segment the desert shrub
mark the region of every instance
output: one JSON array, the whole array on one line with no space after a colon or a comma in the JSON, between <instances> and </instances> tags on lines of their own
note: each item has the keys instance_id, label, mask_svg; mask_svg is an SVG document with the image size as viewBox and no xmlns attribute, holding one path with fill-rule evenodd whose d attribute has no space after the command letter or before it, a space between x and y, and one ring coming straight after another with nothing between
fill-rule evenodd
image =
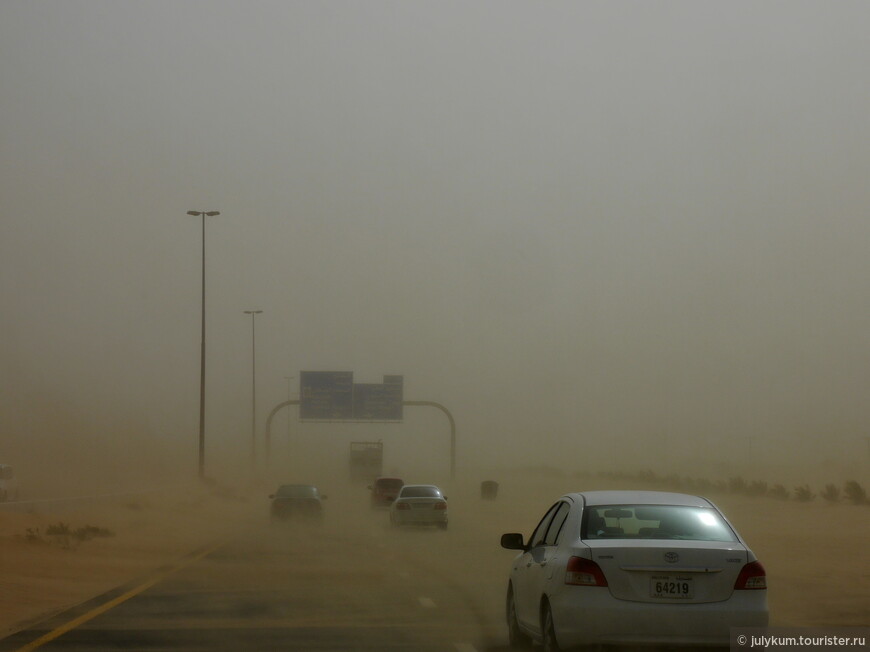
<instances>
[{"instance_id":1,"label":"desert shrub","mask_svg":"<svg viewBox=\"0 0 870 652\"><path fill-rule=\"evenodd\" d=\"M86 525L73 531L73 535L77 540L82 541L90 540L96 538L113 537L114 533L108 529L90 525Z\"/></svg>"},{"instance_id":2,"label":"desert shrub","mask_svg":"<svg viewBox=\"0 0 870 652\"><path fill-rule=\"evenodd\" d=\"M803 485L794 488L794 500L801 502L809 502L815 499L815 493L812 492L808 485Z\"/></svg>"},{"instance_id":3,"label":"desert shrub","mask_svg":"<svg viewBox=\"0 0 870 652\"><path fill-rule=\"evenodd\" d=\"M828 502L834 503L840 501L840 488L833 484L827 484L824 490L821 494L822 498Z\"/></svg>"},{"instance_id":4,"label":"desert shrub","mask_svg":"<svg viewBox=\"0 0 870 652\"><path fill-rule=\"evenodd\" d=\"M110 537L115 535L108 529L90 525L86 525L73 530L68 524L61 522L54 525L48 525L43 535L38 528L27 528L24 538L29 543L48 543L58 545L65 549L72 549L82 542L99 537Z\"/></svg>"},{"instance_id":5,"label":"desert shrub","mask_svg":"<svg viewBox=\"0 0 870 652\"><path fill-rule=\"evenodd\" d=\"M638 479L642 481L652 483L660 480L654 471L648 469L638 472Z\"/></svg>"},{"instance_id":6,"label":"desert shrub","mask_svg":"<svg viewBox=\"0 0 870 652\"><path fill-rule=\"evenodd\" d=\"M748 492L748 486L745 480L740 476L729 478L728 483L728 488L730 492L735 493L739 493L744 494Z\"/></svg>"},{"instance_id":7,"label":"desert shrub","mask_svg":"<svg viewBox=\"0 0 870 652\"><path fill-rule=\"evenodd\" d=\"M775 484L768 492L771 497L780 499L787 500L789 496L789 492L784 486L780 484Z\"/></svg>"},{"instance_id":8,"label":"desert shrub","mask_svg":"<svg viewBox=\"0 0 870 652\"><path fill-rule=\"evenodd\" d=\"M693 479L692 483L693 489L698 492L707 493L714 490L716 488L713 482L706 478Z\"/></svg>"},{"instance_id":9,"label":"desert shrub","mask_svg":"<svg viewBox=\"0 0 870 652\"><path fill-rule=\"evenodd\" d=\"M716 491L723 491L727 490L728 486L726 482L722 481L715 482L707 478L685 478L685 488L699 494L704 494Z\"/></svg>"},{"instance_id":10,"label":"desert shrub","mask_svg":"<svg viewBox=\"0 0 870 652\"><path fill-rule=\"evenodd\" d=\"M764 481L752 481L748 488L747 493L754 496L762 496L768 493L768 483Z\"/></svg>"},{"instance_id":11,"label":"desert shrub","mask_svg":"<svg viewBox=\"0 0 870 652\"><path fill-rule=\"evenodd\" d=\"M69 525L62 522L60 522L56 525L49 525L46 529L45 534L48 536L70 536L72 533L70 529Z\"/></svg>"},{"instance_id":12,"label":"desert shrub","mask_svg":"<svg viewBox=\"0 0 870 652\"><path fill-rule=\"evenodd\" d=\"M24 539L29 543L46 543L44 538L40 532L38 528L27 528L25 534Z\"/></svg>"},{"instance_id":13,"label":"desert shrub","mask_svg":"<svg viewBox=\"0 0 870 652\"><path fill-rule=\"evenodd\" d=\"M59 545L65 549L71 548L73 543L72 532L68 524L60 522L56 525L50 525L46 527L45 534L51 542Z\"/></svg>"},{"instance_id":14,"label":"desert shrub","mask_svg":"<svg viewBox=\"0 0 870 652\"><path fill-rule=\"evenodd\" d=\"M844 493L847 500L853 504L864 504L868 503L868 500L866 492L857 481L851 480L846 482Z\"/></svg>"}]
</instances>

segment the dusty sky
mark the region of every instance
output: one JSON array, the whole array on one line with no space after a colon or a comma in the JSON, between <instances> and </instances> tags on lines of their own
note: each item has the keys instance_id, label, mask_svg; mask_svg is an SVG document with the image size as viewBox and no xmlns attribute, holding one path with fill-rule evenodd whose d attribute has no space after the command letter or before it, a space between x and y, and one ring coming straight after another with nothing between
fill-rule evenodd
<instances>
[{"instance_id":1,"label":"dusty sky","mask_svg":"<svg viewBox=\"0 0 870 652\"><path fill-rule=\"evenodd\" d=\"M865 2L391 2L5 1L0 4L0 381L0 455L25 468L41 457L107 450L162 465L167 454L188 471L195 468L199 389L201 223L186 210L221 210L207 225L207 429L209 462L247 459L251 428L251 320L242 310L263 309L257 320L258 422L295 387L300 370L349 370L362 382L403 373L406 399L441 401L457 418L459 469L501 464L549 464L566 468L627 467L708 471L717 464L798 464L867 473L870 375L870 82L870 6ZM446 420L418 407L399 426L293 425L300 445L340 456L351 439L384 438L394 468L446 467Z\"/></svg>"}]
</instances>

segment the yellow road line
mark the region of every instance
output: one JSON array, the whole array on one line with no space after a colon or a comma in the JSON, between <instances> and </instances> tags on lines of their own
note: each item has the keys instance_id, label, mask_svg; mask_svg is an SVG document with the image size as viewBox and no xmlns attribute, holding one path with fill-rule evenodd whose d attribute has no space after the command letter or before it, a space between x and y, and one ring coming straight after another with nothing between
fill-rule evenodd
<instances>
[{"instance_id":1,"label":"yellow road line","mask_svg":"<svg viewBox=\"0 0 870 652\"><path fill-rule=\"evenodd\" d=\"M224 544L216 544L201 551L179 562L172 567L156 575L143 583L128 591L66 623L26 645L16 650L15 652L30 652L74 629L152 587L170 575L209 555Z\"/></svg>"}]
</instances>

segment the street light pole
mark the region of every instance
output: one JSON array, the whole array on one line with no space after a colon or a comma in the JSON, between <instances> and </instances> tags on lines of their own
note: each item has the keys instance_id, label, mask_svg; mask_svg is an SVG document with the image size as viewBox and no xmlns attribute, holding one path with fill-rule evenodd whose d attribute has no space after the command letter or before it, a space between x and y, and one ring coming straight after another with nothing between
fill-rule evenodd
<instances>
[{"instance_id":1,"label":"street light pole","mask_svg":"<svg viewBox=\"0 0 870 652\"><path fill-rule=\"evenodd\" d=\"M251 461L251 471L254 472L256 467L256 356L255 333L255 318L257 314L261 314L263 310L245 310L243 314L250 314L252 321L252 418Z\"/></svg>"},{"instance_id":2,"label":"street light pole","mask_svg":"<svg viewBox=\"0 0 870 652\"><path fill-rule=\"evenodd\" d=\"M292 393L291 382L296 376L284 376L288 383L288 402L292 397ZM290 441L291 433L291 423L292 419L290 414L288 410L287 425L287 430L288 442Z\"/></svg>"},{"instance_id":3,"label":"street light pole","mask_svg":"<svg viewBox=\"0 0 870 652\"><path fill-rule=\"evenodd\" d=\"M221 215L219 211L187 211L187 215L202 216L202 269L201 322L201 359L200 392L199 439L199 448L198 471L200 480L204 479L204 459L205 431L204 427L205 409L205 353L206 349L205 330L205 217Z\"/></svg>"}]
</instances>

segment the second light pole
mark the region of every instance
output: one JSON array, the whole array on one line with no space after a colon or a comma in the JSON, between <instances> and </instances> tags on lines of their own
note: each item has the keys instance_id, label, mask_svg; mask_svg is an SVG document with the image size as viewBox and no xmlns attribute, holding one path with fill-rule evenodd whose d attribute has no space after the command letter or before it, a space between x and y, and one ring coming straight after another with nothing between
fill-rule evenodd
<instances>
[{"instance_id":1,"label":"second light pole","mask_svg":"<svg viewBox=\"0 0 870 652\"><path fill-rule=\"evenodd\" d=\"M256 349L255 326L255 318L257 314L261 314L263 310L245 310L243 314L250 314L252 321L252 419L251 442L251 470L253 475L256 469Z\"/></svg>"}]
</instances>

